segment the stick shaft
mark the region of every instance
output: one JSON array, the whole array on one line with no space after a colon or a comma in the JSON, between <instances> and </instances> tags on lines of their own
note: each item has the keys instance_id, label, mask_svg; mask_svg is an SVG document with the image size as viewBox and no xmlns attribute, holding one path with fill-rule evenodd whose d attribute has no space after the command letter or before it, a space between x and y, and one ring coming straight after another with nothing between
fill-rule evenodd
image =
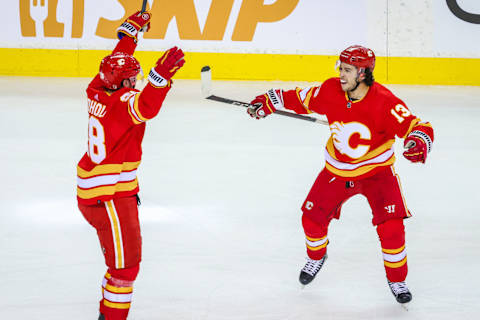
<instances>
[{"instance_id":1,"label":"stick shaft","mask_svg":"<svg viewBox=\"0 0 480 320\"><path fill-rule=\"evenodd\" d=\"M205 98L211 100L228 104L240 106L247 108L249 107L253 107L251 104L239 101L218 96L211 94L211 68L208 66L204 66L201 70L201 79L202 93ZM292 118L313 122L319 123L325 125L329 125L328 121L323 120L316 118L285 111L277 110L273 113L280 115Z\"/></svg>"},{"instance_id":2,"label":"stick shaft","mask_svg":"<svg viewBox=\"0 0 480 320\"><path fill-rule=\"evenodd\" d=\"M141 12L142 13L146 11L147 1L149 0L143 0Z\"/></svg>"},{"instance_id":3,"label":"stick shaft","mask_svg":"<svg viewBox=\"0 0 480 320\"><path fill-rule=\"evenodd\" d=\"M280 115L307 121L320 123L328 126L328 122L324 120L319 119L312 117L301 115L293 113L280 110L277 110L273 113ZM206 99L238 106L246 107L247 108L251 106L253 106L248 103L239 101L213 95L211 95L206 97Z\"/></svg>"}]
</instances>

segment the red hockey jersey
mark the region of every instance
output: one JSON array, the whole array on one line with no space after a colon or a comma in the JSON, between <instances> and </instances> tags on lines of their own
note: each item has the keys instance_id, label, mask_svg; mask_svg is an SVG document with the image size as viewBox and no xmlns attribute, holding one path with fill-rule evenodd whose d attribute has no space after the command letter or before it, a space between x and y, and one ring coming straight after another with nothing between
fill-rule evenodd
<instances>
[{"instance_id":1,"label":"red hockey jersey","mask_svg":"<svg viewBox=\"0 0 480 320\"><path fill-rule=\"evenodd\" d=\"M414 127L423 126L431 128L430 123L421 123L419 118L414 115L404 103L385 87L375 82L369 89L364 98L352 102L346 93L342 90L339 78L331 78L324 82L321 86L285 91L282 95L284 107L299 113L310 113L315 112L326 116L328 120L331 134L326 146L325 157L327 170L338 177L352 180L371 175L386 166L392 165L395 161L393 145L396 137L404 138L411 132Z\"/></svg>"},{"instance_id":2,"label":"red hockey jersey","mask_svg":"<svg viewBox=\"0 0 480 320\"><path fill-rule=\"evenodd\" d=\"M77 198L79 202L88 205L117 198L136 194L139 190L136 172L141 162L142 150L141 146L145 129L145 121L151 119L157 115L171 86L171 81L164 88L157 88L148 83L142 91L129 88L122 88L113 92L105 90L98 74L89 85L87 89L88 135L87 151L78 163L77 170ZM136 45L131 37L123 37L113 52L122 52L133 54Z\"/></svg>"}]
</instances>

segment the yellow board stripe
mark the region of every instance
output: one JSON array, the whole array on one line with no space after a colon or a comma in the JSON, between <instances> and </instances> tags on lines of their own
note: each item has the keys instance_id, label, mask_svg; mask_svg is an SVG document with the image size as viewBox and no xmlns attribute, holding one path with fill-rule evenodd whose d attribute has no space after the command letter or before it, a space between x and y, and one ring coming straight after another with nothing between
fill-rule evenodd
<instances>
[{"instance_id":1,"label":"yellow board stripe","mask_svg":"<svg viewBox=\"0 0 480 320\"><path fill-rule=\"evenodd\" d=\"M392 263L393 262L384 261L384 265L387 267L392 268L397 268L401 267L405 265L407 261L407 257L405 257L405 258L398 262Z\"/></svg>"},{"instance_id":2,"label":"yellow board stripe","mask_svg":"<svg viewBox=\"0 0 480 320\"><path fill-rule=\"evenodd\" d=\"M395 249L386 249L382 248L382 252L388 254L397 254L401 252L405 249L405 243L402 247Z\"/></svg>"},{"instance_id":3,"label":"yellow board stripe","mask_svg":"<svg viewBox=\"0 0 480 320\"><path fill-rule=\"evenodd\" d=\"M104 299L103 302L104 305L111 308L118 309L129 309L131 305L131 303L121 303L111 302L107 300Z\"/></svg>"},{"instance_id":4,"label":"yellow board stripe","mask_svg":"<svg viewBox=\"0 0 480 320\"><path fill-rule=\"evenodd\" d=\"M223 53L185 52L186 65L175 75L176 79L200 79L200 69L208 63L214 71L214 80L272 80L295 81L323 81L330 77L338 75L333 66L338 59L338 55L310 55ZM457 85L473 85L480 86L480 58L441 58L419 57L377 57L375 72L375 79L381 83L390 84ZM48 49L0 48L0 61L10 61L0 65L0 75L76 77L94 77L97 73L101 59L112 52L105 50ZM146 69L153 67L158 59L158 51L139 51L134 54ZM411 72L411 70L427 70L430 72Z\"/></svg>"},{"instance_id":5,"label":"yellow board stripe","mask_svg":"<svg viewBox=\"0 0 480 320\"><path fill-rule=\"evenodd\" d=\"M115 185L109 186L98 187L86 190L81 189L77 186L77 194L79 198L85 199L89 199L105 195L112 195L118 192L122 192L131 191L138 187L138 180L136 179L133 181L124 183L120 182Z\"/></svg>"},{"instance_id":6,"label":"yellow board stripe","mask_svg":"<svg viewBox=\"0 0 480 320\"><path fill-rule=\"evenodd\" d=\"M114 206L113 201L107 201L105 203L112 229L112 233L114 244L116 260L116 269L124 268L123 251L123 247L121 231L117 215Z\"/></svg>"},{"instance_id":7,"label":"yellow board stripe","mask_svg":"<svg viewBox=\"0 0 480 320\"><path fill-rule=\"evenodd\" d=\"M81 178L87 178L98 175L119 173L123 171L131 171L138 168L140 161L135 162L125 162L122 164L113 164L97 165L92 171L87 171L77 166L77 175Z\"/></svg>"}]
</instances>

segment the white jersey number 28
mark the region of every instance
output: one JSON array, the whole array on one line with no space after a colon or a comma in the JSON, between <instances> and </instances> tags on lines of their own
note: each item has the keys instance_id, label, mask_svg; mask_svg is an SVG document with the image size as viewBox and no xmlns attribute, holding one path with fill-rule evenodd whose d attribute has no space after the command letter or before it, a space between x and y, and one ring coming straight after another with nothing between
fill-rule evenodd
<instances>
[{"instance_id":1,"label":"white jersey number 28","mask_svg":"<svg viewBox=\"0 0 480 320\"><path fill-rule=\"evenodd\" d=\"M91 115L89 119L88 134L88 154L90 158L94 163L98 164L102 162L106 158L105 135L103 126L97 118Z\"/></svg>"}]
</instances>

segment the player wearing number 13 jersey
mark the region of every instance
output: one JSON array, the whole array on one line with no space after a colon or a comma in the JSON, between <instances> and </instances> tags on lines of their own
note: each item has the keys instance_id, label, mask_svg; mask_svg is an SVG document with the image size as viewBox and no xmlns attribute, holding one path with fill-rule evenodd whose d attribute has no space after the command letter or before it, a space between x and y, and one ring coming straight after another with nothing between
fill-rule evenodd
<instances>
[{"instance_id":1,"label":"player wearing number 13 jersey","mask_svg":"<svg viewBox=\"0 0 480 320\"><path fill-rule=\"evenodd\" d=\"M399 179L393 168L395 158L393 146L396 137L403 138L406 151L402 154L410 161L424 163L428 153L431 149L434 137L432 127L428 122L424 122L413 114L406 104L385 87L374 81L373 74L375 63L375 56L372 50L361 46L351 46L340 54L338 64L340 76L326 80L323 85L286 91L272 89L252 101L248 113L257 119L262 118L276 110L288 109L300 114L315 112L326 116L330 127L330 134L325 151L325 166L314 183L302 207L302 223L304 228L308 258L307 263L300 273L300 280L304 285L312 281L325 262L328 242L327 234L330 221L334 218L339 219L341 208L344 202L357 193L366 196L372 210L373 217L372 222L376 228L381 243L385 269L390 288L399 303L409 302L412 296L405 284L407 265L403 219L411 216L402 195Z\"/></svg>"},{"instance_id":2,"label":"player wearing number 13 jersey","mask_svg":"<svg viewBox=\"0 0 480 320\"><path fill-rule=\"evenodd\" d=\"M141 236L138 215L137 203L139 187L136 173L141 161L142 153L141 145L145 130L146 122L157 115L172 84L171 78L185 62L182 50L174 47L166 51L149 73L147 86L141 91L135 89L136 78L140 71L140 65L133 55L137 42L137 36L139 31L148 31L151 17L149 12L137 12L128 18L117 30L119 41L113 52L102 60L99 73L87 87L88 131L88 150L79 162L77 168L77 196L79 208L85 218L97 231L105 261L108 268L102 283L102 298L100 302L100 319L115 320L126 319L131 305L133 289L133 283L137 276L141 259Z\"/></svg>"}]
</instances>

